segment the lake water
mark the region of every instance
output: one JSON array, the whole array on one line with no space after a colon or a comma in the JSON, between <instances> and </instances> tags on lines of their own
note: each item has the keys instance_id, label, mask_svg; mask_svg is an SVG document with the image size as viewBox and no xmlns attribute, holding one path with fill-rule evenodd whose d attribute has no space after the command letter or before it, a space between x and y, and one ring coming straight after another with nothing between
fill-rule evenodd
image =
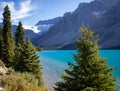
<instances>
[{"instance_id":1,"label":"lake water","mask_svg":"<svg viewBox=\"0 0 120 91\"><path fill-rule=\"evenodd\" d=\"M67 63L68 61L74 63L74 59L72 58L72 54L76 54L77 53L76 50L48 50L50 51L46 51L38 52L38 54L40 57L41 63L43 67L43 74L45 81L45 82L47 86L48 87L52 90L50 91L54 91L53 90L54 83L60 80L61 80L61 75L65 68L66 70L67 66ZM120 77L120 50L100 50L100 54L102 58L103 57L107 58L107 62L108 62L110 66L114 67L114 75L117 79L118 78Z\"/></svg>"}]
</instances>

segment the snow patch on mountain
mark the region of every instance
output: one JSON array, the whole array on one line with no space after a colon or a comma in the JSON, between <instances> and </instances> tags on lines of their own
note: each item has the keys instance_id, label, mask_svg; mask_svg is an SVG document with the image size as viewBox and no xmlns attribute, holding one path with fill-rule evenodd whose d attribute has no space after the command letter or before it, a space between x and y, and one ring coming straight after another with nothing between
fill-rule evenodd
<instances>
[{"instance_id":1,"label":"snow patch on mountain","mask_svg":"<svg viewBox=\"0 0 120 91\"><path fill-rule=\"evenodd\" d=\"M42 32L47 32L51 26L55 25L53 24L39 24L41 25L36 25L36 27L40 30L42 30Z\"/></svg>"},{"instance_id":2,"label":"snow patch on mountain","mask_svg":"<svg viewBox=\"0 0 120 91\"><path fill-rule=\"evenodd\" d=\"M35 33L40 33L41 32L40 28L39 30L37 26L35 26L23 25L23 28L29 30L31 30Z\"/></svg>"},{"instance_id":3,"label":"snow patch on mountain","mask_svg":"<svg viewBox=\"0 0 120 91\"><path fill-rule=\"evenodd\" d=\"M61 17L57 17L52 19L46 20L42 20L40 21L36 24L34 25L39 28L37 29L40 30L41 30L41 34L46 32L54 25L61 19Z\"/></svg>"},{"instance_id":4,"label":"snow patch on mountain","mask_svg":"<svg viewBox=\"0 0 120 91\"><path fill-rule=\"evenodd\" d=\"M97 12L92 12L93 15L97 17L101 17L106 11L95 11Z\"/></svg>"}]
</instances>

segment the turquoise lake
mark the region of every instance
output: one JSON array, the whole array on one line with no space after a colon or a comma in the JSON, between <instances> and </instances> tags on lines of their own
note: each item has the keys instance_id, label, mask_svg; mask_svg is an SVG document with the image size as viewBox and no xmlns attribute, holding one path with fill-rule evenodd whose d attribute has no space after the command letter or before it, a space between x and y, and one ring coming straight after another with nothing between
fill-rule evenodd
<instances>
[{"instance_id":1,"label":"turquoise lake","mask_svg":"<svg viewBox=\"0 0 120 91\"><path fill-rule=\"evenodd\" d=\"M63 71L65 71L63 70L67 68L67 62L71 62L74 63L74 59L72 58L72 54L76 54L77 53L76 50L48 50L50 51L46 51L38 52L38 54L40 57L41 63L43 67L43 74L45 81L46 85L52 90L50 91L53 91L53 87L55 82L61 80L61 78L60 78ZM120 50L100 50L100 54L102 58L103 57L106 58L106 62L108 62L110 66L114 67L114 75L117 79L118 78L120 77Z\"/></svg>"}]
</instances>

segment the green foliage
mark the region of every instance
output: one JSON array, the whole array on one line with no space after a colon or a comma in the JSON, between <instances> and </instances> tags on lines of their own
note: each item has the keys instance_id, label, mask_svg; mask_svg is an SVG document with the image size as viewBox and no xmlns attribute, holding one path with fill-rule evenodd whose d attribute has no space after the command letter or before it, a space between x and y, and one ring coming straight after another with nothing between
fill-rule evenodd
<instances>
[{"instance_id":1,"label":"green foliage","mask_svg":"<svg viewBox=\"0 0 120 91\"><path fill-rule=\"evenodd\" d=\"M11 19L10 15L10 11L8 6L7 5L4 9L3 16L3 41L2 56L2 60L5 64L7 67L13 66L14 54L15 45L14 44L14 40L12 32L11 24L11 20L9 19Z\"/></svg>"},{"instance_id":2,"label":"green foliage","mask_svg":"<svg viewBox=\"0 0 120 91\"><path fill-rule=\"evenodd\" d=\"M43 51L44 49L39 46L36 47L37 51Z\"/></svg>"},{"instance_id":3,"label":"green foliage","mask_svg":"<svg viewBox=\"0 0 120 91\"><path fill-rule=\"evenodd\" d=\"M76 42L77 48L78 53L75 55L73 55L73 57L76 62L76 64L75 65L71 63L68 64L69 68L65 70L65 72L63 76L62 77L63 81L59 82L56 83L55 91L115 91L115 85L114 87L115 82L112 76L112 68L109 67L104 58L101 58L99 54L99 49L97 43L97 36L94 36L94 34L89 28L83 27L81 28L80 29L81 35L82 37Z\"/></svg>"},{"instance_id":4,"label":"green foliage","mask_svg":"<svg viewBox=\"0 0 120 91\"><path fill-rule=\"evenodd\" d=\"M15 34L15 45L16 43L15 52L15 57L14 61L15 59L14 64L14 68L15 70L19 67L17 67L19 64L19 62L21 59L22 52L25 50L23 50L24 42L24 33L23 29L22 24L23 23L19 22L16 33Z\"/></svg>"},{"instance_id":5,"label":"green foliage","mask_svg":"<svg viewBox=\"0 0 120 91\"><path fill-rule=\"evenodd\" d=\"M40 87L36 84L38 84L38 82L34 76L34 75L27 73L21 73L17 72L17 74L15 71L14 73L7 75L3 76L0 81L4 88L5 89L7 90L5 91L50 91L48 89L44 87Z\"/></svg>"},{"instance_id":6,"label":"green foliage","mask_svg":"<svg viewBox=\"0 0 120 91\"><path fill-rule=\"evenodd\" d=\"M3 16L3 29L0 28L0 66L5 67L10 67L12 68L7 70L7 75L2 76L0 79L0 85L2 84L7 91L48 91L48 89L43 86L42 72L42 68L40 64L39 56L36 54L37 50L36 49L32 44L28 38L25 43L24 38L24 32L22 27L22 23L20 22L19 22L17 30L15 36L15 42L13 37L11 24L10 18L11 19L10 15L10 11L8 6L7 5L4 9ZM15 72L16 70L17 72L17 73ZM5 62L5 66L4 64ZM13 68L15 69L12 69ZM19 73L20 72L22 73Z\"/></svg>"},{"instance_id":7,"label":"green foliage","mask_svg":"<svg viewBox=\"0 0 120 91\"><path fill-rule=\"evenodd\" d=\"M83 90L84 91L94 91L94 88L88 87Z\"/></svg>"},{"instance_id":8,"label":"green foliage","mask_svg":"<svg viewBox=\"0 0 120 91\"><path fill-rule=\"evenodd\" d=\"M0 58L5 64L6 67L10 67L14 68L15 71L18 71L23 73L25 72L33 74L35 77L35 79L39 82L36 85L42 86L43 84L42 76L42 72L41 70L42 68L40 64L39 55L38 57L36 53L37 51L36 49L28 39L25 43L24 38L24 32L22 27L22 23L20 22L19 22L17 30L15 36L15 42L14 39L12 32L12 28L10 19L11 19L10 15L10 11L8 6L7 5L4 9L3 16L3 29L0 29L0 54L1 52ZM13 80L11 77L10 80L7 81L9 81ZM9 77L5 78L7 79L8 78L9 80ZM18 79L17 76L16 79ZM21 78L20 78L21 80L23 79ZM16 81L15 85L17 83ZM29 78L28 75L27 77ZM12 88L14 88L13 86ZM2 66L2 63L1 64Z\"/></svg>"},{"instance_id":9,"label":"green foliage","mask_svg":"<svg viewBox=\"0 0 120 91\"><path fill-rule=\"evenodd\" d=\"M43 84L42 83L42 77L41 79L42 75L42 70L41 72L42 66L41 68L39 57L36 53L36 49L29 40L27 40L23 47L24 52L23 50L20 56L19 60L15 68L16 71L24 72L28 72L34 74L37 80L38 78L39 80L39 85Z\"/></svg>"},{"instance_id":10,"label":"green foliage","mask_svg":"<svg viewBox=\"0 0 120 91\"><path fill-rule=\"evenodd\" d=\"M0 28L0 60L2 56L2 49L3 41L2 32L2 28Z\"/></svg>"},{"instance_id":11,"label":"green foliage","mask_svg":"<svg viewBox=\"0 0 120 91\"><path fill-rule=\"evenodd\" d=\"M51 91L47 88L43 87L37 87L35 86L31 88L27 91Z\"/></svg>"},{"instance_id":12,"label":"green foliage","mask_svg":"<svg viewBox=\"0 0 120 91\"><path fill-rule=\"evenodd\" d=\"M37 56L36 51L37 51L36 49L32 44L29 39L24 42L24 32L22 27L22 23L20 21L18 27L19 28L17 28L15 40L16 40L15 56L14 67L14 69L17 71L23 72L21 73L26 72L31 73L35 75L36 79L38 79L39 83L38 84L39 86L43 85L42 74L41 68L42 70L40 63L39 56Z\"/></svg>"},{"instance_id":13,"label":"green foliage","mask_svg":"<svg viewBox=\"0 0 120 91\"><path fill-rule=\"evenodd\" d=\"M2 85L3 83L4 89L6 89L8 91L26 91L27 89L27 85L28 87L29 83L27 83L27 81L22 78L20 74L20 76L13 75L12 73L12 75L8 75L4 76L1 80Z\"/></svg>"},{"instance_id":14,"label":"green foliage","mask_svg":"<svg viewBox=\"0 0 120 91\"><path fill-rule=\"evenodd\" d=\"M14 67L16 71L24 72L28 72L33 74L37 77L35 78L41 79L42 72L41 71L41 67L40 63L39 56L37 56L36 51L37 51L36 49L32 44L28 38L25 43L24 40L24 32L22 27L22 23L20 21L16 32L16 38L15 36L16 42L16 48L15 52L16 56L15 57L15 64L14 62L15 67Z\"/></svg>"},{"instance_id":15,"label":"green foliage","mask_svg":"<svg viewBox=\"0 0 120 91\"><path fill-rule=\"evenodd\" d=\"M22 24L23 23L19 22L15 36L16 44L16 45L20 44L23 45L24 43L24 33L23 29Z\"/></svg>"},{"instance_id":16,"label":"green foliage","mask_svg":"<svg viewBox=\"0 0 120 91\"><path fill-rule=\"evenodd\" d=\"M23 45L19 44L17 44L15 48L15 56L14 61L13 65L14 63L13 67L16 71L18 64L19 66L19 62L21 59L22 52L25 51L23 49Z\"/></svg>"},{"instance_id":17,"label":"green foliage","mask_svg":"<svg viewBox=\"0 0 120 91\"><path fill-rule=\"evenodd\" d=\"M5 67L5 65L2 61L1 59L0 61L0 67Z\"/></svg>"}]
</instances>

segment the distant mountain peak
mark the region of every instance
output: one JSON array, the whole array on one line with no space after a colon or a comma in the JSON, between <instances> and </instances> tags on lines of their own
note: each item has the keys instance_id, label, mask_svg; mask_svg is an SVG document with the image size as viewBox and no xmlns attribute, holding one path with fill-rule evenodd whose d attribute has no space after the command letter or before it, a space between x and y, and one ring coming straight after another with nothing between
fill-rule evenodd
<instances>
[{"instance_id":1,"label":"distant mountain peak","mask_svg":"<svg viewBox=\"0 0 120 91\"><path fill-rule=\"evenodd\" d=\"M41 45L43 47L47 49L57 48L58 46L61 47L65 47L63 48L70 47L66 49L73 48L69 46L74 46L75 41L79 38L80 38L80 35L77 30L78 30L79 27L84 23L86 25L91 27L93 24L97 19L101 19L102 16L103 18L103 16L109 9L115 5L118 0L95 0L88 3L83 3L79 4L78 8L74 11L73 12L69 12L65 13L63 17L56 23L51 27L50 27L48 32L44 33L40 38L39 36L38 40L40 42L36 42L37 45ZM101 47L104 48L110 47L111 46L107 46L107 44L105 44ZM95 32L99 30L98 29L94 28ZM107 36L111 35L113 33L109 33ZM102 38L104 38L104 34L103 33ZM114 39L112 40L116 41L116 39ZM100 31L104 31L106 30L102 30ZM101 32L99 32L100 34L101 36ZM108 40L110 39L106 39L104 40ZM109 41L109 43L113 43L111 42ZM102 20L103 22L105 21L103 20ZM113 42L115 43L117 42Z\"/></svg>"},{"instance_id":2,"label":"distant mountain peak","mask_svg":"<svg viewBox=\"0 0 120 91\"><path fill-rule=\"evenodd\" d=\"M39 21L37 24L34 25L36 26L49 24L54 24L58 22L61 18L62 17L57 17L52 19Z\"/></svg>"},{"instance_id":3,"label":"distant mountain peak","mask_svg":"<svg viewBox=\"0 0 120 91\"><path fill-rule=\"evenodd\" d=\"M72 15L72 12L67 12L62 16L64 17L68 17L66 16Z\"/></svg>"},{"instance_id":4,"label":"distant mountain peak","mask_svg":"<svg viewBox=\"0 0 120 91\"><path fill-rule=\"evenodd\" d=\"M39 29L37 30L41 30L41 33L47 32L49 29L50 28L55 24L62 18L60 17L55 17L57 18L46 20L39 21L37 24L34 25Z\"/></svg>"}]
</instances>

